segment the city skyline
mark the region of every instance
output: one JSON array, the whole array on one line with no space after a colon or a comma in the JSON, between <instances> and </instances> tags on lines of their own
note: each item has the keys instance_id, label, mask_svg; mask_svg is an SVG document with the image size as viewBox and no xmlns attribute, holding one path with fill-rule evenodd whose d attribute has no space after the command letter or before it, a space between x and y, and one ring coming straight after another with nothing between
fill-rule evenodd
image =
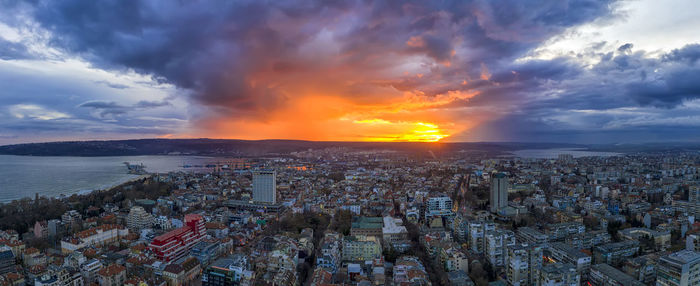
<instances>
[{"instance_id":1,"label":"city skyline","mask_svg":"<svg viewBox=\"0 0 700 286\"><path fill-rule=\"evenodd\" d=\"M0 134L0 145L30 142L156 138L292 139L322 141L375 141L464 142L493 141L595 143L700 142L700 82L693 80L700 77L700 23L692 0L659 1L552 1L338 2L282 1L278 2L234 1L228 3L136 1L127 3L107 1L0 1Z\"/></svg>"}]
</instances>

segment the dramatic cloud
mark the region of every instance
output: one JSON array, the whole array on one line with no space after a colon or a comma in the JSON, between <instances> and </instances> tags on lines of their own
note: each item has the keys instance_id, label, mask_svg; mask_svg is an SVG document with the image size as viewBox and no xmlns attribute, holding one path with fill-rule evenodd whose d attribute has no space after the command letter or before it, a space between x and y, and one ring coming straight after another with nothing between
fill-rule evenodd
<instances>
[{"instance_id":1,"label":"dramatic cloud","mask_svg":"<svg viewBox=\"0 0 700 286\"><path fill-rule=\"evenodd\" d=\"M529 141L544 138L567 142L566 136L542 137L545 132L571 133L639 127L636 117L658 117L653 125L670 124L668 109L692 108L700 90L698 83L700 48L696 43L667 52L638 50L634 42L615 43L600 41L572 52L555 54L541 49L548 44L584 25L612 23L621 19L616 1L484 1L231 1L215 3L192 1L69 1L4 2L8 17L5 23L18 31L14 41L0 39L0 59L7 61L71 57L90 64L90 68L106 73L132 73L151 79L147 85L167 85L173 88L166 97L124 100L116 95L132 93L142 85L137 81L115 81L107 78L93 79L91 84L110 89L111 96L79 96L79 102L65 105L67 116L138 129L139 123L129 122L130 118L154 110L162 113L183 106L172 103L175 97L192 103L183 109L160 118L177 122L153 134L173 133L177 136L203 136L253 139L264 138L287 138L321 140L510 140ZM618 113L624 109L644 109L643 114ZM1 104L39 104L15 99ZM157 130L161 121L148 121Z\"/></svg>"}]
</instances>

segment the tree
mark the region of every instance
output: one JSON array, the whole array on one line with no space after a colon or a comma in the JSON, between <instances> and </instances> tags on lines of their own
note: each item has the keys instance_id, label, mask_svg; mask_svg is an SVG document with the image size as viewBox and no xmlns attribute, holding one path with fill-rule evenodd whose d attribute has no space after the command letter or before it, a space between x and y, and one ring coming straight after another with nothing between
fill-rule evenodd
<instances>
[{"instance_id":1,"label":"tree","mask_svg":"<svg viewBox=\"0 0 700 286\"><path fill-rule=\"evenodd\" d=\"M335 215L329 227L330 230L338 232L344 235L350 235L350 230L352 223L352 212L345 210L338 210Z\"/></svg>"},{"instance_id":2,"label":"tree","mask_svg":"<svg viewBox=\"0 0 700 286\"><path fill-rule=\"evenodd\" d=\"M495 280L496 275L495 270L493 266L490 262L491 261L486 261L483 266L484 271L487 273L487 278L488 276L489 281L491 281Z\"/></svg>"},{"instance_id":3,"label":"tree","mask_svg":"<svg viewBox=\"0 0 700 286\"><path fill-rule=\"evenodd\" d=\"M600 220L597 217L589 215L583 218L583 222L584 226L588 229L593 229L597 228L600 224Z\"/></svg>"},{"instance_id":4,"label":"tree","mask_svg":"<svg viewBox=\"0 0 700 286\"><path fill-rule=\"evenodd\" d=\"M488 274L483 268L482 264L479 262L480 263L475 263L470 266L470 271L469 275L473 282L478 286L484 286L488 285L489 280L488 278Z\"/></svg>"},{"instance_id":5,"label":"tree","mask_svg":"<svg viewBox=\"0 0 700 286\"><path fill-rule=\"evenodd\" d=\"M622 223L621 223L617 221L613 221L608 223L607 231L611 236L612 240L616 242L620 241L619 235L618 231L621 229Z\"/></svg>"},{"instance_id":6,"label":"tree","mask_svg":"<svg viewBox=\"0 0 700 286\"><path fill-rule=\"evenodd\" d=\"M389 245L389 247L385 249L384 248L383 255L386 261L393 263L394 263L400 254L401 253L398 253L392 245Z\"/></svg>"},{"instance_id":7,"label":"tree","mask_svg":"<svg viewBox=\"0 0 700 286\"><path fill-rule=\"evenodd\" d=\"M644 235L639 238L640 244L640 251L642 251L642 253L653 252L657 251L655 242L653 238L648 235Z\"/></svg>"}]
</instances>

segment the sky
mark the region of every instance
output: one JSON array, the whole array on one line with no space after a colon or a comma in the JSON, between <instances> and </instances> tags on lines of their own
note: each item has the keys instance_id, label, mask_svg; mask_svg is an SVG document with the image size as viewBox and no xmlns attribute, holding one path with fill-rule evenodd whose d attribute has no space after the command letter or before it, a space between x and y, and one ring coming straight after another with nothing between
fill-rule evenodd
<instances>
[{"instance_id":1,"label":"sky","mask_svg":"<svg viewBox=\"0 0 700 286\"><path fill-rule=\"evenodd\" d=\"M153 138L295 139L333 141L392 141L457 142L496 141L586 143L700 142L700 32L700 9L695 0L598 0L350 1L96 1L0 0L0 144L73 140Z\"/></svg>"}]
</instances>

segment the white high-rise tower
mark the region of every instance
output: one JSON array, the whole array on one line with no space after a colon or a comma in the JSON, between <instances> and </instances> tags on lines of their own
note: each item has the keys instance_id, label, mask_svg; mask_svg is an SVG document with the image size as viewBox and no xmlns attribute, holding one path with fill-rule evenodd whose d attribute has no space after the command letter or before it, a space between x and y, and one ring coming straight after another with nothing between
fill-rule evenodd
<instances>
[{"instance_id":1,"label":"white high-rise tower","mask_svg":"<svg viewBox=\"0 0 700 286\"><path fill-rule=\"evenodd\" d=\"M497 173L492 176L491 180L490 203L490 211L493 213L498 213L501 209L506 207L508 202L508 180L507 176L503 173Z\"/></svg>"},{"instance_id":2,"label":"white high-rise tower","mask_svg":"<svg viewBox=\"0 0 700 286\"><path fill-rule=\"evenodd\" d=\"M261 170L253 172L253 202L261 202L265 203L276 204L276 171L272 170Z\"/></svg>"}]
</instances>

